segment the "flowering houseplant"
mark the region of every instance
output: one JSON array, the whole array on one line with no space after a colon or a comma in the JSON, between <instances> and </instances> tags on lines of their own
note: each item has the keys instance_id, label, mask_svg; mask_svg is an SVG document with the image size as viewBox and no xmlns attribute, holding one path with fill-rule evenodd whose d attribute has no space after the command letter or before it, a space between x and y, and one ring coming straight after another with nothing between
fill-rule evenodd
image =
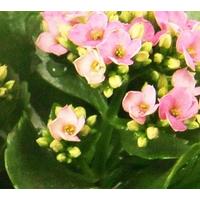
<instances>
[{"instance_id":1,"label":"flowering houseplant","mask_svg":"<svg viewBox=\"0 0 200 200\"><path fill-rule=\"evenodd\" d=\"M4 58L7 52L2 51L2 62L9 66L0 66L0 76L1 82L0 95L7 98L11 95L18 102L9 118L18 113L8 127L2 127L2 146L0 152L5 161L5 169L2 165L2 173L6 171L12 183L15 188L200 188L199 165L200 146L199 135L200 121L199 106L200 84L199 86L200 58L199 54L200 26L199 21L192 19L184 12L111 11L103 12L53 12L47 11L40 13L27 13L1 14L2 22L9 17L11 25L6 27L8 32L13 31L9 37L16 42L16 47L10 47L5 33L5 45L15 52L19 44L23 44L21 52L16 55L17 61L8 55L8 60ZM15 71L18 75L10 75L9 79L5 81L7 70ZM2 116L2 124L7 122ZM18 18L17 23L13 18Z\"/></svg>"}]
</instances>

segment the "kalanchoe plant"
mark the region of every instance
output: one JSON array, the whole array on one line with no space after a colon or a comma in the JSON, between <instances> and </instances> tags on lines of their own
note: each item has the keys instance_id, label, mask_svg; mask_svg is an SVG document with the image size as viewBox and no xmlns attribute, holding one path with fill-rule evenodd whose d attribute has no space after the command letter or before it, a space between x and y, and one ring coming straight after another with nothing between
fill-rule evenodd
<instances>
[{"instance_id":1,"label":"kalanchoe plant","mask_svg":"<svg viewBox=\"0 0 200 200\"><path fill-rule=\"evenodd\" d=\"M2 126L0 130L0 146L0 157L5 159L5 167L0 165L0 177L5 168L14 188L200 188L199 168L200 142L200 115L199 111L200 79L200 56L199 52L200 25L199 21L189 18L185 12L145 11L136 11L78 12L56 12L44 11L46 12L24 14L17 22L7 27L7 19L4 25L10 33L13 26L17 29L12 34L20 33L14 44L22 44L27 47L19 51L14 60L11 56L2 63L12 63L14 69L18 74L20 79L8 77L7 73L9 68L5 65L0 66L0 102L9 101L16 98L18 110L13 112L18 114L14 122L20 118L15 128L13 123L9 123L9 127ZM0 39L7 45L7 33L3 39L0 32ZM17 18L16 14L5 19ZM20 63L20 58L28 58ZM27 83L19 81L24 79ZM11 41L16 37L12 36Z\"/></svg>"}]
</instances>

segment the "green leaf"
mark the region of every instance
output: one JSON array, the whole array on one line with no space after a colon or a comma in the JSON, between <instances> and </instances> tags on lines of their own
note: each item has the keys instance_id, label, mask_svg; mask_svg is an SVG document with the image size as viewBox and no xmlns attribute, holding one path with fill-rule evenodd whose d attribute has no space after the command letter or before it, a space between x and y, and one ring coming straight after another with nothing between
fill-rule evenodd
<instances>
[{"instance_id":1,"label":"green leaf","mask_svg":"<svg viewBox=\"0 0 200 200\"><path fill-rule=\"evenodd\" d=\"M37 137L37 134L35 130L25 114L24 114L16 127L9 135L7 142L7 148L5 152L5 163L8 174L15 188L87 188L92 187L92 183L90 179L86 178L79 174L75 173L68 169L67 165L58 163L55 158L55 155L45 149L40 148L35 141Z\"/></svg>"},{"instance_id":2,"label":"green leaf","mask_svg":"<svg viewBox=\"0 0 200 200\"><path fill-rule=\"evenodd\" d=\"M165 130L160 130L160 133L159 138L149 141L147 146L140 149L137 145L137 138L133 132L127 131L122 131L121 133L121 137L122 145L125 151L127 151L130 155L134 155L147 159L174 159L179 157L188 149L187 140L177 138L175 134L168 132L163 131Z\"/></svg>"},{"instance_id":3,"label":"green leaf","mask_svg":"<svg viewBox=\"0 0 200 200\"><path fill-rule=\"evenodd\" d=\"M47 57L43 63L39 64L37 70L40 75L44 79L49 83L60 90L68 94L81 99L85 101L95 107L102 115L106 112L108 107L105 99L98 89L93 89L87 84L85 80L83 80L72 70L72 66L68 67L67 71L57 77L58 76L52 76L50 72L46 69L53 67L65 68L66 66L63 64L61 64L49 59L49 57Z\"/></svg>"}]
</instances>

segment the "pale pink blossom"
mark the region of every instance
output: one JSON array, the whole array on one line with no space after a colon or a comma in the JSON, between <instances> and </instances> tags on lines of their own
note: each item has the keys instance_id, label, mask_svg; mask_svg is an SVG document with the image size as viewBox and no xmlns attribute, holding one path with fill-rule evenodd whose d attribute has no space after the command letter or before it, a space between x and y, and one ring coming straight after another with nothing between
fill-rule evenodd
<instances>
[{"instance_id":1,"label":"pale pink blossom","mask_svg":"<svg viewBox=\"0 0 200 200\"><path fill-rule=\"evenodd\" d=\"M130 22L129 32L132 29L134 29L134 26L141 25L143 26L143 32L141 34L140 39L142 39L142 41L143 41L153 42L154 38L154 35L155 33L153 25L147 20L142 17L138 17L138 18L133 19L131 23ZM132 38L135 39L137 38Z\"/></svg>"},{"instance_id":2,"label":"pale pink blossom","mask_svg":"<svg viewBox=\"0 0 200 200\"><path fill-rule=\"evenodd\" d=\"M64 139L62 140L71 141L77 142L81 140L79 138L77 135L81 130L83 127L85 123L85 118L84 116L78 117L71 106L66 105L60 110L57 116L53 121L49 122L48 127L51 134L54 139L59 140Z\"/></svg>"},{"instance_id":3,"label":"pale pink blossom","mask_svg":"<svg viewBox=\"0 0 200 200\"><path fill-rule=\"evenodd\" d=\"M104 60L106 64L113 62L117 64L124 64L129 65L133 64L133 61L130 59L138 53L141 47L141 39L137 39L133 40L131 39L129 34L125 31L123 29L119 29L112 32L105 38L105 40L98 45L97 48Z\"/></svg>"},{"instance_id":4,"label":"pale pink blossom","mask_svg":"<svg viewBox=\"0 0 200 200\"><path fill-rule=\"evenodd\" d=\"M82 56L78 58L73 62L77 71L82 77L86 78L87 82L90 84L98 84L104 81L105 77L104 72L105 74L106 68L105 64L103 60L103 59L96 50L92 49L88 49L85 55L82 55Z\"/></svg>"},{"instance_id":5,"label":"pale pink blossom","mask_svg":"<svg viewBox=\"0 0 200 200\"><path fill-rule=\"evenodd\" d=\"M160 99L159 108L159 115L160 119L165 120L167 120L174 131L185 131L187 128L186 124L185 126L185 121L191 118L197 114L198 112L198 103L197 99L193 96L191 92L183 87L176 87L173 89L166 95Z\"/></svg>"},{"instance_id":6,"label":"pale pink blossom","mask_svg":"<svg viewBox=\"0 0 200 200\"><path fill-rule=\"evenodd\" d=\"M183 54L187 65L193 70L195 70L195 66L199 61L200 63L200 47L199 42L200 44L200 32L199 30L189 31L190 30L181 32L177 39L176 46L178 52Z\"/></svg>"},{"instance_id":7,"label":"pale pink blossom","mask_svg":"<svg viewBox=\"0 0 200 200\"><path fill-rule=\"evenodd\" d=\"M184 69L180 69L175 72L172 77L172 85L175 87L183 87L187 89L195 96L196 96L200 95L200 87L195 87L195 86L197 82L194 77L194 73L191 73L191 72L186 69L188 68L182 68Z\"/></svg>"},{"instance_id":8,"label":"pale pink blossom","mask_svg":"<svg viewBox=\"0 0 200 200\"><path fill-rule=\"evenodd\" d=\"M140 124L144 124L147 116L155 112L158 107L158 104L156 104L156 92L154 87L150 85L145 85L142 89L142 91L130 91L127 93L126 94L122 102L123 109L127 112L128 112L130 117Z\"/></svg>"}]
</instances>

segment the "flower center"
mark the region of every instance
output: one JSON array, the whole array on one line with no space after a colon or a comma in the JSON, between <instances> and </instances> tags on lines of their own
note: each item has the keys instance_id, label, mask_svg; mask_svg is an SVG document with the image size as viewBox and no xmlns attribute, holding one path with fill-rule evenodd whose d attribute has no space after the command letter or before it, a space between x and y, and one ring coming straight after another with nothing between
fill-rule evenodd
<instances>
[{"instance_id":1,"label":"flower center","mask_svg":"<svg viewBox=\"0 0 200 200\"><path fill-rule=\"evenodd\" d=\"M65 133L70 134L68 135L73 135L74 134L76 129L74 125L72 124L68 124L66 125L65 125L63 129Z\"/></svg>"},{"instance_id":2,"label":"flower center","mask_svg":"<svg viewBox=\"0 0 200 200\"><path fill-rule=\"evenodd\" d=\"M172 108L170 111L171 115L175 117L177 117L181 114L180 109L176 108Z\"/></svg>"},{"instance_id":3,"label":"flower center","mask_svg":"<svg viewBox=\"0 0 200 200\"><path fill-rule=\"evenodd\" d=\"M116 57L120 58L124 57L125 53L125 48L124 50L123 46L119 45L117 45L114 53Z\"/></svg>"},{"instance_id":4,"label":"flower center","mask_svg":"<svg viewBox=\"0 0 200 200\"><path fill-rule=\"evenodd\" d=\"M193 47L189 47L187 50L188 52L191 56L195 56L196 54L196 52L194 48Z\"/></svg>"},{"instance_id":5,"label":"flower center","mask_svg":"<svg viewBox=\"0 0 200 200\"><path fill-rule=\"evenodd\" d=\"M149 105L145 104L146 103L142 103L138 105L140 106L139 107L140 111L145 112L149 109Z\"/></svg>"},{"instance_id":6,"label":"flower center","mask_svg":"<svg viewBox=\"0 0 200 200\"><path fill-rule=\"evenodd\" d=\"M92 40L101 40L103 38L104 32L102 29L94 29L90 31L90 36Z\"/></svg>"},{"instance_id":7,"label":"flower center","mask_svg":"<svg viewBox=\"0 0 200 200\"><path fill-rule=\"evenodd\" d=\"M91 65L91 67L94 71L98 71L99 69L99 62L96 60L94 60Z\"/></svg>"}]
</instances>

